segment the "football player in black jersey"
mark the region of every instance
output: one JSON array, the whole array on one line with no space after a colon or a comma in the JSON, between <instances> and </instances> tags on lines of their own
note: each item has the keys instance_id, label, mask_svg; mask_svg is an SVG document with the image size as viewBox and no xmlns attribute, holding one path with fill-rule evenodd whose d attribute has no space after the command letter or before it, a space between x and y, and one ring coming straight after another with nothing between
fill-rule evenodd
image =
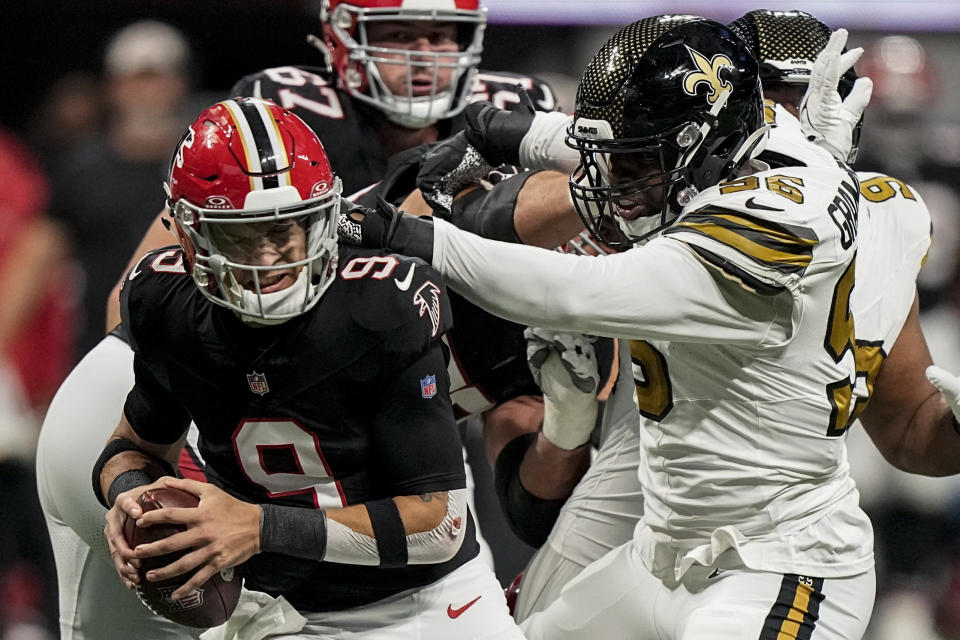
<instances>
[{"instance_id":1,"label":"football player in black jersey","mask_svg":"<svg viewBox=\"0 0 960 640\"><path fill-rule=\"evenodd\" d=\"M548 112L558 108L551 87L536 79L516 74L478 72L486 15L477 0L325 0L321 7L322 36L309 38L324 54L328 67L288 66L265 69L239 80L231 90L231 95L260 97L272 100L301 117L325 143L332 167L342 179L346 195L381 180L389 155L444 138L462 129L465 123L461 111L472 100L487 100L508 109L518 104L516 84L530 93L537 108Z\"/></svg>"},{"instance_id":2,"label":"football player in black jersey","mask_svg":"<svg viewBox=\"0 0 960 640\"><path fill-rule=\"evenodd\" d=\"M322 35L310 40L324 52L328 67L286 66L266 69L240 79L231 90L231 95L268 98L302 118L323 139L331 166L343 182L347 195L376 183L393 170L387 159L396 153L449 136L467 125L462 111L469 101L486 100L507 110L520 104L515 86L524 87L537 110L552 111L558 107L550 86L536 78L509 73L478 72L486 15L477 0L324 0L321 10ZM509 344L497 338L480 340L464 329L489 327L490 316L476 309L469 313L464 305L457 305L458 334L464 337L450 347L463 359L452 359L450 368L454 405L459 417L490 412L492 419L505 418L513 434L537 429L542 413L538 390L526 367L522 330L501 334ZM160 214L150 235L165 242ZM578 222L570 233L554 234L559 244L580 229ZM108 313L108 330L116 324L117 312ZM491 553L481 536L482 554L492 561ZM500 404L518 398L511 407L500 409ZM111 295L108 305L116 305L116 296Z\"/></svg>"},{"instance_id":3,"label":"football player in black jersey","mask_svg":"<svg viewBox=\"0 0 960 640\"><path fill-rule=\"evenodd\" d=\"M508 615L499 585L490 569L476 559L475 525L466 505L464 471L449 393L442 336L451 321L444 283L426 263L387 253L338 247L335 233L341 190L317 137L299 118L267 101L239 99L221 102L201 113L184 137L171 163L170 204L181 245L150 252L131 270L122 289L122 314L134 352L135 384L124 405L123 417L94 468L94 491L108 508L106 533L118 573L130 588L139 581L133 565L142 559L192 547L185 557L146 576L155 581L197 570L171 597L181 599L222 569L245 563L246 588L285 599L307 617L297 639L349 627L363 638L390 624L392 633L429 638L522 637ZM170 477L191 417L199 429L210 484ZM135 501L146 488L159 486L181 488L201 498L197 510L159 510L142 514ZM145 527L164 521L187 524L187 531L131 550L125 542L121 524L126 513Z\"/></svg>"}]
</instances>

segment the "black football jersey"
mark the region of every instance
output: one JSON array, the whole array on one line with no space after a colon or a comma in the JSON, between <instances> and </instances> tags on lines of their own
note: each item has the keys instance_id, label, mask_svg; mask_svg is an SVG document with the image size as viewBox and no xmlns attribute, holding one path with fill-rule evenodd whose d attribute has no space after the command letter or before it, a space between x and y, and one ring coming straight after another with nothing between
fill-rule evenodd
<instances>
[{"instance_id":1,"label":"black football jersey","mask_svg":"<svg viewBox=\"0 0 960 640\"><path fill-rule=\"evenodd\" d=\"M373 107L352 99L347 92L339 90L325 78L323 69L305 66L285 66L266 69L242 78L231 88L231 96L248 96L269 99L299 116L316 132L323 144L333 169L343 182L345 195L349 195L382 179L388 155L381 146L376 124L386 117ZM535 78L511 73L480 72L474 76L470 101L487 100L499 107L508 109L517 103L516 84L524 86L538 110L551 111L557 108L555 97L548 84ZM439 137L443 139L461 130L466 123L462 114L439 123Z\"/></svg>"},{"instance_id":2,"label":"black football jersey","mask_svg":"<svg viewBox=\"0 0 960 640\"><path fill-rule=\"evenodd\" d=\"M206 300L186 272L180 247L167 247L146 255L126 278L121 295L122 319L135 352L136 383L123 409L134 430L147 441L173 443L185 432L191 418L197 425L209 479L237 497L256 503L272 502L309 508L337 508L389 497L464 488L465 480L460 444L448 393L445 350L440 339L451 323L450 303L440 275L421 260L341 246L336 279L311 311L272 327L248 327L230 311ZM246 564L247 587L286 597L296 608L307 611L339 610L364 604L437 580L478 553L472 519L463 545L455 557L446 563L391 569L311 561L275 553L256 554Z\"/></svg>"},{"instance_id":3,"label":"black football jersey","mask_svg":"<svg viewBox=\"0 0 960 640\"><path fill-rule=\"evenodd\" d=\"M525 339L523 333L526 327L498 317L473 304L455 292L449 291L449 297L455 323L443 338L452 352L447 371L451 380L451 395L458 418L480 413L521 395L540 395L541 391L534 381L527 364ZM358 204L375 208L377 198L382 197L398 205L414 190L419 158L427 150L428 144L393 155L389 160L386 172L382 180L354 200ZM519 241L514 236L493 238L503 241ZM448 220L458 226L464 221L455 216Z\"/></svg>"}]
</instances>

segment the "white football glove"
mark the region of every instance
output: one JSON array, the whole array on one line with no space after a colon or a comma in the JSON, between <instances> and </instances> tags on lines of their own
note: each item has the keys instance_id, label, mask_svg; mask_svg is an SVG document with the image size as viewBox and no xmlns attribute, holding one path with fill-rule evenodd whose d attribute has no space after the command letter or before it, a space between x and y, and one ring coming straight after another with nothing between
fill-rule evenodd
<instances>
[{"instance_id":1,"label":"white football glove","mask_svg":"<svg viewBox=\"0 0 960 640\"><path fill-rule=\"evenodd\" d=\"M545 412L543 426L544 436L553 444L563 449L572 450L587 442L596 422L599 404L596 395L600 378L595 352L591 338L582 334L563 333L535 328L527 328L524 333L527 340L527 351L528 365L536 382L543 392Z\"/></svg>"},{"instance_id":2,"label":"white football glove","mask_svg":"<svg viewBox=\"0 0 960 640\"><path fill-rule=\"evenodd\" d=\"M837 89L840 78L863 55L863 49L858 47L842 54L848 35L846 29L838 29L831 34L827 44L817 57L812 70L808 89L801 102L799 113L802 130L810 140L829 151L836 159L846 162L852 162L853 132L871 98L873 81L865 77L857 79L847 99L842 100Z\"/></svg>"},{"instance_id":3,"label":"white football glove","mask_svg":"<svg viewBox=\"0 0 960 640\"><path fill-rule=\"evenodd\" d=\"M943 395L945 399L952 411L956 420L960 423L960 378L948 371L938 366L933 365L928 367L925 372L928 379Z\"/></svg>"}]
</instances>

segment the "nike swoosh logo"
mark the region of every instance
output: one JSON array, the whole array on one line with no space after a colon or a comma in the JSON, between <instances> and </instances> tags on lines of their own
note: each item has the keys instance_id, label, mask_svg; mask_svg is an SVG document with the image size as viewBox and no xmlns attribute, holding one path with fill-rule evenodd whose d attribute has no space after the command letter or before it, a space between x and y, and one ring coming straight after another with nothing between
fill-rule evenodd
<instances>
[{"instance_id":1,"label":"nike swoosh logo","mask_svg":"<svg viewBox=\"0 0 960 640\"><path fill-rule=\"evenodd\" d=\"M395 278L394 280L397 287L402 291L407 291L411 285L416 265L417 264L413 263L410 268L406 276L402 281Z\"/></svg>"},{"instance_id":2,"label":"nike swoosh logo","mask_svg":"<svg viewBox=\"0 0 960 640\"><path fill-rule=\"evenodd\" d=\"M781 208L771 207L766 205L760 204L756 202L754 197L750 197L745 204L747 208L756 210L777 211L786 211Z\"/></svg>"},{"instance_id":3,"label":"nike swoosh logo","mask_svg":"<svg viewBox=\"0 0 960 640\"><path fill-rule=\"evenodd\" d=\"M465 612L469 608L479 600L483 596L478 596L474 599L463 606L459 608L453 608L452 604L448 605L447 610L448 617L452 619L455 619Z\"/></svg>"},{"instance_id":4,"label":"nike swoosh logo","mask_svg":"<svg viewBox=\"0 0 960 640\"><path fill-rule=\"evenodd\" d=\"M721 570L717 568L715 568L713 572L707 577L707 580L711 580L717 577L721 574Z\"/></svg>"},{"instance_id":5,"label":"nike swoosh logo","mask_svg":"<svg viewBox=\"0 0 960 640\"><path fill-rule=\"evenodd\" d=\"M127 280L131 280L142 274L142 271L138 270L141 263L146 256L143 256L134 266L129 275Z\"/></svg>"}]
</instances>

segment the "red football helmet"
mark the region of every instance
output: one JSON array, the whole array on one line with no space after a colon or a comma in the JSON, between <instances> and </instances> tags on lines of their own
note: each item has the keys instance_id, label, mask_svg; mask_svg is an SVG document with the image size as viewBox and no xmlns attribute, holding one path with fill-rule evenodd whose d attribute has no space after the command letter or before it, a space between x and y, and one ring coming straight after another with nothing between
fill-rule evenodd
<instances>
[{"instance_id":1,"label":"red football helmet","mask_svg":"<svg viewBox=\"0 0 960 640\"><path fill-rule=\"evenodd\" d=\"M320 14L323 25L323 42L314 37L313 42L323 50L336 75L338 86L356 98L383 111L391 121L410 128L421 128L457 114L466 106L472 78L480 61L487 14L477 0L323 0ZM367 30L369 24L385 22L453 23L457 30L458 52L446 52L373 46L369 41ZM383 81L378 64L404 65L406 69L406 90L401 94L391 91ZM412 79L415 71L427 71L433 82L433 89L426 95L415 89ZM451 70L449 86L438 91L437 82L441 70Z\"/></svg>"},{"instance_id":2,"label":"red football helmet","mask_svg":"<svg viewBox=\"0 0 960 640\"><path fill-rule=\"evenodd\" d=\"M248 97L219 102L203 111L185 133L172 160L168 188L169 204L194 282L207 298L238 313L247 323L276 324L309 310L333 281L337 254L336 224L340 205L341 182L333 173L319 138L300 118L271 102Z\"/></svg>"}]
</instances>

